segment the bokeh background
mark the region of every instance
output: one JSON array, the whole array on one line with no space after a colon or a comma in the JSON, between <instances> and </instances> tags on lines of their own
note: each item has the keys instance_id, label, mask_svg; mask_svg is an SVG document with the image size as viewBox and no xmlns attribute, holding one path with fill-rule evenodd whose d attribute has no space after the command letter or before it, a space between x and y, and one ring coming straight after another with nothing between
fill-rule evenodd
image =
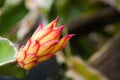
<instances>
[{"instance_id":1,"label":"bokeh background","mask_svg":"<svg viewBox=\"0 0 120 80\"><path fill-rule=\"evenodd\" d=\"M6 66L0 67L0 80L120 80L120 25L120 1L118 0L0 0L0 36L5 37L11 40L15 45L18 48L22 45L26 43L27 40L32 34L38 26L40 22L42 22L44 26L53 20L58 16L59 16L59 21L58 26L61 25L66 25L62 35L73 33L77 35L73 37L64 50L60 51L55 57L47 61L43 62L39 64L34 68L26 73L25 74L23 70L18 70L10 64ZM15 64L17 67L19 66Z\"/></svg>"}]
</instances>

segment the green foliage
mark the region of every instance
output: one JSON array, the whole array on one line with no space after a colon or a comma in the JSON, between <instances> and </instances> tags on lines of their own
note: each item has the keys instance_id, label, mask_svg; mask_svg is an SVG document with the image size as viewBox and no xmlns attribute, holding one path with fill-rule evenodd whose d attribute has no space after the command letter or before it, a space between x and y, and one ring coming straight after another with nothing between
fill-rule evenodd
<instances>
[{"instance_id":1,"label":"green foliage","mask_svg":"<svg viewBox=\"0 0 120 80\"><path fill-rule=\"evenodd\" d=\"M115 5L118 10L120 10L120 0L115 0Z\"/></svg>"},{"instance_id":2,"label":"green foliage","mask_svg":"<svg viewBox=\"0 0 120 80\"><path fill-rule=\"evenodd\" d=\"M2 66L2 65L10 62L14 62L15 60L15 54L17 53L17 49L14 47L13 43L11 43L8 39L4 38L0 38L0 66Z\"/></svg>"},{"instance_id":3,"label":"green foliage","mask_svg":"<svg viewBox=\"0 0 120 80\"><path fill-rule=\"evenodd\" d=\"M20 78L25 76L26 72L22 69L19 67L18 68L14 62L15 62L15 56L17 52L17 50L13 44L13 43L8 40L9 39L4 38L0 38L0 75L13 76Z\"/></svg>"},{"instance_id":4,"label":"green foliage","mask_svg":"<svg viewBox=\"0 0 120 80\"><path fill-rule=\"evenodd\" d=\"M83 53L85 54L81 54L83 59L87 60L92 54L93 52L92 47L91 49L89 42L88 44L87 39L86 41L84 37L82 37L78 39L79 45L81 45L81 49L82 53Z\"/></svg>"},{"instance_id":5,"label":"green foliage","mask_svg":"<svg viewBox=\"0 0 120 80\"><path fill-rule=\"evenodd\" d=\"M81 80L107 80L103 77L102 76L99 72L97 72L93 69L84 63L84 61L81 61L83 60L77 57L73 57L71 60L73 61L71 61L73 64L73 70L78 74L82 76L84 78Z\"/></svg>"},{"instance_id":6,"label":"green foliage","mask_svg":"<svg viewBox=\"0 0 120 80\"><path fill-rule=\"evenodd\" d=\"M99 75L95 73L95 72L90 70L90 68L89 68L85 65L81 63L77 64L76 65L76 69L80 75L82 75L85 79L86 80L102 80L99 76Z\"/></svg>"},{"instance_id":7,"label":"green foliage","mask_svg":"<svg viewBox=\"0 0 120 80\"><path fill-rule=\"evenodd\" d=\"M22 0L19 4L13 5L7 5L3 6L1 10L2 12L2 14L0 16L0 34L2 34L9 30L13 28L17 22L21 20L26 14L28 11L28 9L27 11L24 5L24 3Z\"/></svg>"},{"instance_id":8,"label":"green foliage","mask_svg":"<svg viewBox=\"0 0 120 80\"><path fill-rule=\"evenodd\" d=\"M0 9L4 4L5 0L0 0Z\"/></svg>"},{"instance_id":9,"label":"green foliage","mask_svg":"<svg viewBox=\"0 0 120 80\"><path fill-rule=\"evenodd\" d=\"M21 78L25 77L26 73L26 71L19 67L17 67L16 63L11 63L4 65L0 67L0 75L7 76L13 76L17 78Z\"/></svg>"},{"instance_id":10,"label":"green foliage","mask_svg":"<svg viewBox=\"0 0 120 80\"><path fill-rule=\"evenodd\" d=\"M85 17L90 15L93 14L105 6L98 2L93 2L89 0L74 0L76 1L70 0L55 0L51 10L49 14L48 15L51 22L51 18L52 19L58 15L59 16L60 16L64 23L69 23L70 21L79 17Z\"/></svg>"}]
</instances>

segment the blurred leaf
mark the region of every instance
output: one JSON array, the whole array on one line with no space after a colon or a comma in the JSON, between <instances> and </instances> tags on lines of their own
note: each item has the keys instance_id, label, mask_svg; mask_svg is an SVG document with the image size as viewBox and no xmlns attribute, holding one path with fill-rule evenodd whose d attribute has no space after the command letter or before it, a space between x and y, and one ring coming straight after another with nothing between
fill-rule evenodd
<instances>
[{"instance_id":1,"label":"blurred leaf","mask_svg":"<svg viewBox=\"0 0 120 80\"><path fill-rule=\"evenodd\" d=\"M15 60L15 54L17 53L17 49L14 47L13 43L8 40L8 39L0 37L0 66L4 65L8 63L16 61Z\"/></svg>"},{"instance_id":2,"label":"blurred leaf","mask_svg":"<svg viewBox=\"0 0 120 80\"><path fill-rule=\"evenodd\" d=\"M1 8L4 4L5 0L0 0L0 6Z\"/></svg>"},{"instance_id":3,"label":"blurred leaf","mask_svg":"<svg viewBox=\"0 0 120 80\"><path fill-rule=\"evenodd\" d=\"M114 0L116 4L117 9L120 10L120 0Z\"/></svg>"},{"instance_id":4,"label":"blurred leaf","mask_svg":"<svg viewBox=\"0 0 120 80\"><path fill-rule=\"evenodd\" d=\"M0 67L0 75L7 76L13 76L18 78L22 78L25 77L26 73L26 71L19 67L17 67L15 63L10 63L8 64L7 64L3 66Z\"/></svg>"},{"instance_id":5,"label":"blurred leaf","mask_svg":"<svg viewBox=\"0 0 120 80\"><path fill-rule=\"evenodd\" d=\"M82 37L78 39L79 45L81 45L81 50L83 54L81 54L82 58L84 58L86 60L92 55L93 51L91 47L90 46L89 42L83 37Z\"/></svg>"},{"instance_id":6,"label":"blurred leaf","mask_svg":"<svg viewBox=\"0 0 120 80\"><path fill-rule=\"evenodd\" d=\"M62 18L64 23L67 23L65 22L69 23L70 21L79 17L85 17L93 14L104 7L104 5L99 2L95 1L97 2L89 0L74 0L76 1L70 0L55 0L55 1L51 10L50 14L49 15L49 19L51 19L56 16L58 15L62 17L60 18Z\"/></svg>"},{"instance_id":7,"label":"blurred leaf","mask_svg":"<svg viewBox=\"0 0 120 80\"><path fill-rule=\"evenodd\" d=\"M120 21L116 22L115 24L113 24L115 29L114 32L114 34L119 34L120 32Z\"/></svg>"},{"instance_id":8,"label":"blurred leaf","mask_svg":"<svg viewBox=\"0 0 120 80\"><path fill-rule=\"evenodd\" d=\"M72 64L70 65L70 69L68 69L68 71L71 70L73 71L73 73L75 72L76 73L76 75L75 74L73 74L71 76L69 75L69 77L71 77L72 78L72 76L75 78L74 76L76 76L77 77L78 76L78 77L81 76L82 78L81 80L108 80L102 75L97 71L85 64L85 62L80 58L76 56L73 56L70 61L69 64ZM74 75L74 76L73 75ZM75 79L74 80L75 80Z\"/></svg>"},{"instance_id":9,"label":"blurred leaf","mask_svg":"<svg viewBox=\"0 0 120 80\"><path fill-rule=\"evenodd\" d=\"M12 63L16 61L15 59L15 55L17 52L17 50L13 44L13 43L8 40L8 39L0 37L0 75L10 76L14 76L19 78L24 77L26 73L24 69L23 71L20 67L17 67L15 63Z\"/></svg>"},{"instance_id":10,"label":"blurred leaf","mask_svg":"<svg viewBox=\"0 0 120 80\"><path fill-rule=\"evenodd\" d=\"M25 15L28 11L25 9L24 3L22 0L19 4L13 5L7 5L3 7L2 6L1 12L2 10L2 14L0 16L0 34L2 34L9 30L10 28L11 30L13 26L14 27L16 23L20 21Z\"/></svg>"}]
</instances>

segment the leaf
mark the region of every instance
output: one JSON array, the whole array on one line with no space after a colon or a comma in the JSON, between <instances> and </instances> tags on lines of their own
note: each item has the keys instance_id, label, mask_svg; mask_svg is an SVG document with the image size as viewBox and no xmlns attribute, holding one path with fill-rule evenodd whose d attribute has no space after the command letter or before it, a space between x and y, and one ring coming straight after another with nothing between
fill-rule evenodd
<instances>
[{"instance_id":1,"label":"leaf","mask_svg":"<svg viewBox=\"0 0 120 80\"><path fill-rule=\"evenodd\" d=\"M15 63L10 63L5 65L4 65L0 67L0 75L7 76L13 76L18 78L22 78L26 76L26 71L19 67L17 67Z\"/></svg>"},{"instance_id":2,"label":"leaf","mask_svg":"<svg viewBox=\"0 0 120 80\"><path fill-rule=\"evenodd\" d=\"M4 38L0 37L0 75L10 76L14 76L18 78L25 77L26 73L26 71L17 66L16 67L15 60L16 62L15 57L15 56L17 52L17 49L11 41L6 38Z\"/></svg>"},{"instance_id":3,"label":"leaf","mask_svg":"<svg viewBox=\"0 0 120 80\"><path fill-rule=\"evenodd\" d=\"M0 34L2 34L2 35L6 32L13 28L13 26L14 28L16 24L27 14L28 10L26 9L24 5L24 1L22 1L18 4L14 5L9 5L3 6L1 10L0 11L1 11L0 18Z\"/></svg>"},{"instance_id":4,"label":"leaf","mask_svg":"<svg viewBox=\"0 0 120 80\"><path fill-rule=\"evenodd\" d=\"M76 77L78 76L84 78L80 80L109 80L99 72L96 70L87 65L82 59L76 56L72 56L72 57L69 64L71 64L72 68L71 66L70 69L67 70L71 70L76 73ZM71 73L72 75L68 76L72 78L73 75L75 75L74 73ZM67 64L68 64L68 63L67 62Z\"/></svg>"},{"instance_id":5,"label":"leaf","mask_svg":"<svg viewBox=\"0 0 120 80\"><path fill-rule=\"evenodd\" d=\"M0 66L1 66L8 63L16 61L15 60L15 55L17 52L17 48L15 48L14 44L11 42L9 42L11 41L6 38L4 38L0 37Z\"/></svg>"},{"instance_id":6,"label":"leaf","mask_svg":"<svg viewBox=\"0 0 120 80\"><path fill-rule=\"evenodd\" d=\"M5 0L0 0L0 9L4 4Z\"/></svg>"},{"instance_id":7,"label":"leaf","mask_svg":"<svg viewBox=\"0 0 120 80\"><path fill-rule=\"evenodd\" d=\"M120 0L114 0L116 5L115 5L118 10L120 11Z\"/></svg>"}]
</instances>

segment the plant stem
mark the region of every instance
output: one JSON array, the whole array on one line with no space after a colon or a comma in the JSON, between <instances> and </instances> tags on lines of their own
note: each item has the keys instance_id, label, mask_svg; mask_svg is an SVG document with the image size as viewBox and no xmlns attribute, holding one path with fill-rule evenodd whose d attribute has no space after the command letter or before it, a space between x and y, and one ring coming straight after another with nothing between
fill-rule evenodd
<instances>
[{"instance_id":1,"label":"plant stem","mask_svg":"<svg viewBox=\"0 0 120 80\"><path fill-rule=\"evenodd\" d=\"M71 51L70 42L68 42L65 49L65 53L68 59L70 59L70 58L72 55ZM62 34L64 35L68 34L68 31L67 27L63 30Z\"/></svg>"}]
</instances>

